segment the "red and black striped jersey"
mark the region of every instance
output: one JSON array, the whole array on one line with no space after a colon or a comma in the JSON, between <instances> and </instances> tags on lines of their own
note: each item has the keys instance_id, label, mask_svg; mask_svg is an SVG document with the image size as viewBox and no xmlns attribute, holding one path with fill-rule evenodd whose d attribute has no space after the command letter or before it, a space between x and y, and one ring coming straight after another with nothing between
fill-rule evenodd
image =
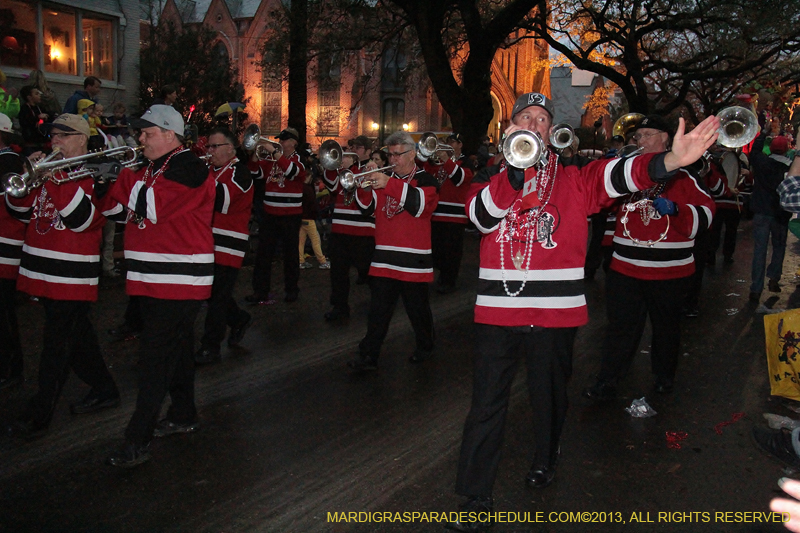
<instances>
[{"instance_id":1,"label":"red and black striped jersey","mask_svg":"<svg viewBox=\"0 0 800 533\"><path fill-rule=\"evenodd\" d=\"M277 161L264 160L256 162L250 161L248 166L255 180L262 179L266 180L263 204L266 213L277 216L302 215L302 204L303 186L307 171L301 162L298 154L295 152L287 156L281 155Z\"/></svg>"},{"instance_id":2,"label":"red and black striped jersey","mask_svg":"<svg viewBox=\"0 0 800 533\"><path fill-rule=\"evenodd\" d=\"M249 223L253 198L253 187L251 174L246 165L235 159L224 168L211 168L211 174L215 177L216 187L216 195L212 228L214 244L215 263L240 269L249 245Z\"/></svg>"}]
</instances>

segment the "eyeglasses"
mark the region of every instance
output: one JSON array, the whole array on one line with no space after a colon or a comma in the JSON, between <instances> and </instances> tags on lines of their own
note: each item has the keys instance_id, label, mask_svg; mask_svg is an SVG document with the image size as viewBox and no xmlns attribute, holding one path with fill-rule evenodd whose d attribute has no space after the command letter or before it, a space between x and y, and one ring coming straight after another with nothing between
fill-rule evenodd
<instances>
[{"instance_id":1,"label":"eyeglasses","mask_svg":"<svg viewBox=\"0 0 800 533\"><path fill-rule=\"evenodd\" d=\"M659 131L659 132L650 133L646 134L637 133L632 136L632 140L636 141L656 135L658 135L662 133L664 133Z\"/></svg>"},{"instance_id":2,"label":"eyeglasses","mask_svg":"<svg viewBox=\"0 0 800 533\"><path fill-rule=\"evenodd\" d=\"M389 152L387 153L388 158L397 157L399 157L407 153L412 151L412 149L410 149L405 151L397 153Z\"/></svg>"},{"instance_id":3,"label":"eyeglasses","mask_svg":"<svg viewBox=\"0 0 800 533\"><path fill-rule=\"evenodd\" d=\"M76 132L72 133L51 133L51 138L54 139L67 137L69 136L80 135L80 133Z\"/></svg>"},{"instance_id":4,"label":"eyeglasses","mask_svg":"<svg viewBox=\"0 0 800 533\"><path fill-rule=\"evenodd\" d=\"M211 150L213 149L215 150L223 146L233 146L229 143L224 143L220 144L210 144L206 145L207 150Z\"/></svg>"}]
</instances>

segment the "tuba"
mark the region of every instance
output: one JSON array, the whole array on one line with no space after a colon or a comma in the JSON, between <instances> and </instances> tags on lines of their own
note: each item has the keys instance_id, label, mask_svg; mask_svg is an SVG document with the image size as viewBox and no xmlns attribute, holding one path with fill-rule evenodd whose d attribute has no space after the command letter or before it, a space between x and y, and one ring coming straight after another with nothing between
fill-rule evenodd
<instances>
[{"instance_id":1,"label":"tuba","mask_svg":"<svg viewBox=\"0 0 800 533\"><path fill-rule=\"evenodd\" d=\"M620 136L627 139L627 134L638 126L638 125L645 117L645 115L638 113L627 113L617 119L613 126L612 131L612 136Z\"/></svg>"},{"instance_id":2,"label":"tuba","mask_svg":"<svg viewBox=\"0 0 800 533\"><path fill-rule=\"evenodd\" d=\"M119 165L128 168L138 166L138 158L141 147L134 148L126 145L120 147L91 152L83 155L62 159L54 159L61 154L59 149L55 148L51 154L38 161L32 161L27 158L23 158L22 163L24 169L22 174L14 173L7 173L0 178L0 182L6 193L15 198L21 198L25 196L32 190L49 181L59 184L86 178L93 178L99 175L98 169L81 167L67 172L65 177L56 178L54 172L77 166L96 158L107 157L120 158ZM100 181L107 181L101 177Z\"/></svg>"}]
</instances>

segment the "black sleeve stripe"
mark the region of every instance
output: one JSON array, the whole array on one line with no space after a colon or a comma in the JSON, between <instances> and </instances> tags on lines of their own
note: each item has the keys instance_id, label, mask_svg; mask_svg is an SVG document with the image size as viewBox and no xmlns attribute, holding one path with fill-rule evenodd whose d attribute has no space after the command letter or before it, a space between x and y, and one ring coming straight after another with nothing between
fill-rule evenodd
<instances>
[{"instance_id":1,"label":"black sleeve stripe","mask_svg":"<svg viewBox=\"0 0 800 533\"><path fill-rule=\"evenodd\" d=\"M95 209L89 197L83 194L81 199L74 207L71 202L69 207L73 207L69 212L60 212L63 223L67 227L74 230L82 230L90 223L94 215Z\"/></svg>"},{"instance_id":2,"label":"black sleeve stripe","mask_svg":"<svg viewBox=\"0 0 800 533\"><path fill-rule=\"evenodd\" d=\"M489 233L493 231L499 226L503 219L504 215L500 217L494 216L490 213L490 209L485 205L484 196L485 194L491 202L491 198L488 187L485 187L474 199L470 206L470 218L482 233ZM499 214L496 207L492 205L495 208L491 210L496 214Z\"/></svg>"}]
</instances>

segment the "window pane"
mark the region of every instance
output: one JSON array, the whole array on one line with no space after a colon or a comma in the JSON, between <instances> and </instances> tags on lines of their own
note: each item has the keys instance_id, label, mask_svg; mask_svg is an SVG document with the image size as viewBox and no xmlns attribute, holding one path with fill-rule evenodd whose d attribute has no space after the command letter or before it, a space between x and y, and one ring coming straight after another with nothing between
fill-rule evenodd
<instances>
[{"instance_id":1,"label":"window pane","mask_svg":"<svg viewBox=\"0 0 800 533\"><path fill-rule=\"evenodd\" d=\"M76 26L74 13L64 10L62 6L42 6L43 22L44 62L46 72L77 75L75 30Z\"/></svg>"},{"instance_id":2,"label":"window pane","mask_svg":"<svg viewBox=\"0 0 800 533\"><path fill-rule=\"evenodd\" d=\"M36 6L16 1L3 1L0 10L0 64L7 66L23 67L37 69L36 58L37 49L36 40Z\"/></svg>"},{"instance_id":3,"label":"window pane","mask_svg":"<svg viewBox=\"0 0 800 533\"><path fill-rule=\"evenodd\" d=\"M113 80L113 56L112 21L91 18L85 15L82 20L83 32L83 54L84 72L86 76L92 75L102 79Z\"/></svg>"}]
</instances>

